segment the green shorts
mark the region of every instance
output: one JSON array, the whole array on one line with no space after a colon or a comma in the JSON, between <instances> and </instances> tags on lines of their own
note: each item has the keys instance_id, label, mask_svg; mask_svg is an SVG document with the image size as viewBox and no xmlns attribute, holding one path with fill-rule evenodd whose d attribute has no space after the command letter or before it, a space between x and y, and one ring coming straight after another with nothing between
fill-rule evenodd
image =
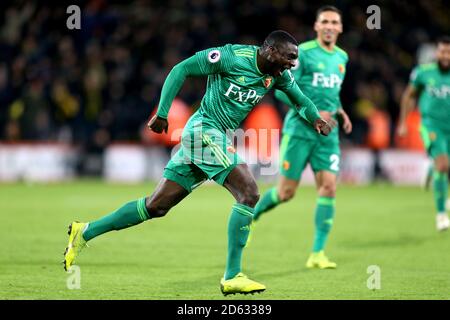
<instances>
[{"instance_id":1,"label":"green shorts","mask_svg":"<svg viewBox=\"0 0 450 320\"><path fill-rule=\"evenodd\" d=\"M229 173L239 164L245 163L237 154L229 138L223 131L213 128L202 126L199 124L196 125L194 121L190 121L187 125L183 133L179 150L173 155L164 170L163 176L181 185L189 192L201 184L208 179L213 180L222 186Z\"/></svg>"},{"instance_id":2,"label":"green shorts","mask_svg":"<svg viewBox=\"0 0 450 320\"><path fill-rule=\"evenodd\" d=\"M280 173L286 178L294 180L299 180L307 164L310 162L312 169L315 173L321 171L329 171L337 175L339 171L340 152L339 143L334 139L322 139L314 140L283 134L280 150Z\"/></svg>"},{"instance_id":3,"label":"green shorts","mask_svg":"<svg viewBox=\"0 0 450 320\"><path fill-rule=\"evenodd\" d=\"M422 124L420 128L420 131L424 145L424 146L428 153L428 155L434 159L438 156L442 155L446 155L450 157L450 134L446 134L441 130L435 127L429 126Z\"/></svg>"}]
</instances>

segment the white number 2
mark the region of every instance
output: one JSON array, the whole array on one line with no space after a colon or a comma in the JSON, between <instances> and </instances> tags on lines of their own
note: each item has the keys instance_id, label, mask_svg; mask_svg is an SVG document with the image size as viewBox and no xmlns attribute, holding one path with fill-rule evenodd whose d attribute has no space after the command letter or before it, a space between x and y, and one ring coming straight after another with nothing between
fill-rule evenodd
<instances>
[{"instance_id":1,"label":"white number 2","mask_svg":"<svg viewBox=\"0 0 450 320\"><path fill-rule=\"evenodd\" d=\"M336 154L332 154L330 157L330 163L331 161L330 169L334 171L339 171L339 160L340 160L338 155Z\"/></svg>"}]
</instances>

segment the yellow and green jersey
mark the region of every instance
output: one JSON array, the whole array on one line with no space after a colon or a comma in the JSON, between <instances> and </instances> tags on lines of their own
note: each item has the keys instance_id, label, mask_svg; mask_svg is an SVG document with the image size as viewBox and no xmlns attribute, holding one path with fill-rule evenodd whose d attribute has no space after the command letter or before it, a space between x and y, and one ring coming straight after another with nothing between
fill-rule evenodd
<instances>
[{"instance_id":1,"label":"yellow and green jersey","mask_svg":"<svg viewBox=\"0 0 450 320\"><path fill-rule=\"evenodd\" d=\"M334 113L341 107L340 92L346 70L346 65L348 61L348 56L345 51L336 46L330 51L322 47L317 40L311 40L303 43L299 45L299 57L297 66L291 69L297 83L302 90L304 94L310 98L320 111L327 111ZM334 128L328 137L318 136L312 127L298 115L298 113L291 109L284 120L283 133L293 136L315 139L338 139L338 127ZM283 92L276 91L276 97L287 104L292 107L293 103L287 97Z\"/></svg>"},{"instance_id":2,"label":"yellow and green jersey","mask_svg":"<svg viewBox=\"0 0 450 320\"><path fill-rule=\"evenodd\" d=\"M223 131L236 129L256 104L258 104L266 93L273 88L283 91L300 107L297 112L311 123L320 117L314 104L301 91L295 81L294 77L290 71L286 70L279 76L275 77L261 72L257 65L257 56L259 47L248 45L238 45L228 44L222 47L211 48L198 52L193 56L183 61L173 68L166 80L163 87L157 113L161 118L166 118L171 104L175 96L188 76L197 76L208 75L207 87L199 109L193 117L197 120L201 120L202 124Z\"/></svg>"},{"instance_id":3,"label":"yellow and green jersey","mask_svg":"<svg viewBox=\"0 0 450 320\"><path fill-rule=\"evenodd\" d=\"M444 72L440 70L437 63L421 64L412 70L410 80L410 84L418 90L419 96L418 102L419 108L422 118L422 123L431 128L435 127L450 134L450 71Z\"/></svg>"}]
</instances>

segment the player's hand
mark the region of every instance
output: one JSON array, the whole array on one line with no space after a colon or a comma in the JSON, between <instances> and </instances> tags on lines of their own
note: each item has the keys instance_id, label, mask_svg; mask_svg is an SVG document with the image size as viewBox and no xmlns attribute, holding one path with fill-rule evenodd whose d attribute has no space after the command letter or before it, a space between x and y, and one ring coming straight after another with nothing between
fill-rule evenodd
<instances>
[{"instance_id":1,"label":"player's hand","mask_svg":"<svg viewBox=\"0 0 450 320\"><path fill-rule=\"evenodd\" d=\"M350 134L352 131L352 123L349 117L346 112L342 109L341 110L340 108L339 113L342 118L342 127L344 131L346 134Z\"/></svg>"},{"instance_id":2,"label":"player's hand","mask_svg":"<svg viewBox=\"0 0 450 320\"><path fill-rule=\"evenodd\" d=\"M330 125L331 129L334 129L338 124L338 123L334 117L333 117L331 112L327 111L319 111L319 113L322 119L324 120Z\"/></svg>"},{"instance_id":3,"label":"player's hand","mask_svg":"<svg viewBox=\"0 0 450 320\"><path fill-rule=\"evenodd\" d=\"M327 135L331 132L332 128L328 123L328 122L323 119L320 118L320 119L315 120L314 125L315 130L320 134L324 135L325 136L329 136Z\"/></svg>"},{"instance_id":4,"label":"player's hand","mask_svg":"<svg viewBox=\"0 0 450 320\"><path fill-rule=\"evenodd\" d=\"M397 133L399 137L403 137L406 136L407 132L407 127L405 123L404 122L400 122L397 130Z\"/></svg>"},{"instance_id":5,"label":"player's hand","mask_svg":"<svg viewBox=\"0 0 450 320\"><path fill-rule=\"evenodd\" d=\"M149 129L153 131L158 134L163 132L163 130L166 134L168 131L168 123L167 119L162 118L157 116L158 115L154 115L150 120L147 125Z\"/></svg>"}]
</instances>

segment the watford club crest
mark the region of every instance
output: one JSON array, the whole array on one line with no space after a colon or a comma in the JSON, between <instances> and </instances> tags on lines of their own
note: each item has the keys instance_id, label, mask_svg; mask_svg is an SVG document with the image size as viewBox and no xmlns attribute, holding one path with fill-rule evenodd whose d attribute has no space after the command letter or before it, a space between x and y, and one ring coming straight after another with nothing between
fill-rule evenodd
<instances>
[{"instance_id":1,"label":"watford club crest","mask_svg":"<svg viewBox=\"0 0 450 320\"><path fill-rule=\"evenodd\" d=\"M343 64L339 64L338 66L340 73L344 73L345 72L345 68Z\"/></svg>"},{"instance_id":2,"label":"watford club crest","mask_svg":"<svg viewBox=\"0 0 450 320\"><path fill-rule=\"evenodd\" d=\"M272 82L272 78L270 77L266 77L263 81L265 88L269 88Z\"/></svg>"}]
</instances>

